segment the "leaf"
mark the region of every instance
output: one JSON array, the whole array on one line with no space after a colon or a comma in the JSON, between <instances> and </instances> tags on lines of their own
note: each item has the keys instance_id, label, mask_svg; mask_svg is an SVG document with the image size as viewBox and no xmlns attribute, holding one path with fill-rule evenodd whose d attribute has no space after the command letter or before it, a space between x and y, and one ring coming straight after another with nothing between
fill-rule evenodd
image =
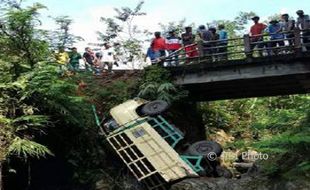
<instances>
[{"instance_id":1,"label":"leaf","mask_svg":"<svg viewBox=\"0 0 310 190\"><path fill-rule=\"evenodd\" d=\"M9 147L9 154L14 155L21 157L26 160L28 157L32 157L39 158L44 157L44 158L48 155L54 156L53 155L53 154L46 146L36 143L36 142L25 139L22 139L18 137L16 137L13 141L13 142Z\"/></svg>"}]
</instances>

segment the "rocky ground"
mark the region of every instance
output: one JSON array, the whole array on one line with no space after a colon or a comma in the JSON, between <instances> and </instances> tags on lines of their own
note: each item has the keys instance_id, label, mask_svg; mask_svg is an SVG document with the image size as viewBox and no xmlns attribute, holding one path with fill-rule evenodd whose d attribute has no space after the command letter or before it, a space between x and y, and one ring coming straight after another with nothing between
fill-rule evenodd
<instances>
[{"instance_id":1,"label":"rocky ground","mask_svg":"<svg viewBox=\"0 0 310 190\"><path fill-rule=\"evenodd\" d=\"M186 179L176 184L172 185L171 190L310 190L310 182L304 180L296 181L284 181L272 179L268 179L267 177L259 176L243 176L242 178L238 179L213 178Z\"/></svg>"}]
</instances>

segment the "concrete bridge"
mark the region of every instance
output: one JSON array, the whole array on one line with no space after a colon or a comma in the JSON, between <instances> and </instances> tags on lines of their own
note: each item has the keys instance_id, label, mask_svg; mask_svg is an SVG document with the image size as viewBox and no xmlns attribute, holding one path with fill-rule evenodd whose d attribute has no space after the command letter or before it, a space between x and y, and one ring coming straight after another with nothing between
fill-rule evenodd
<instances>
[{"instance_id":1,"label":"concrete bridge","mask_svg":"<svg viewBox=\"0 0 310 190\"><path fill-rule=\"evenodd\" d=\"M226 47L222 45L223 40L211 41L215 46L207 46L203 44L210 44L210 42L202 41L192 45L192 51L196 51L197 56L193 57L188 57L188 53L184 49L169 56L164 60L168 63L176 60L176 54L179 63L184 63L176 67L169 67L174 78L175 83L182 86L190 92L190 99L198 101L206 101L226 99L231 99L255 97L310 93L310 43L305 43L304 39L310 37L304 35L306 31L301 31L296 28L293 32L293 38L286 38L275 40L252 42L251 38L248 34L240 38L230 39L226 40ZM272 45L282 41L284 45ZM260 48L256 49L252 47L260 44ZM226 48L225 52L219 51L222 47ZM264 34L260 37L270 37Z\"/></svg>"},{"instance_id":2,"label":"concrete bridge","mask_svg":"<svg viewBox=\"0 0 310 190\"><path fill-rule=\"evenodd\" d=\"M310 52L306 52L298 55L295 54L239 60L234 60L223 62L207 63L203 62L196 64L185 65L177 67L171 67L170 69L173 75L176 84L181 85L190 92L190 98L197 101L208 101L226 99L232 99L254 97L270 96L296 94L310 93Z\"/></svg>"}]
</instances>

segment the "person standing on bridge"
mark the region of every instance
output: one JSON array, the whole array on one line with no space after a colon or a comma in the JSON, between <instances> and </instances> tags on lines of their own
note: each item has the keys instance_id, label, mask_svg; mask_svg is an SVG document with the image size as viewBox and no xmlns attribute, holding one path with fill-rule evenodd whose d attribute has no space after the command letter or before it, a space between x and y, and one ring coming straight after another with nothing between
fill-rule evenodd
<instances>
[{"instance_id":1,"label":"person standing on bridge","mask_svg":"<svg viewBox=\"0 0 310 190\"><path fill-rule=\"evenodd\" d=\"M152 40L151 44L151 48L154 52L155 59L159 61L160 64L163 64L161 60L161 58L164 58L166 54L165 51L166 46L166 42L164 38L162 36L161 38L161 33L159 32L155 32L154 34L155 38Z\"/></svg>"},{"instance_id":2,"label":"person standing on bridge","mask_svg":"<svg viewBox=\"0 0 310 190\"><path fill-rule=\"evenodd\" d=\"M192 58L198 56L197 46L198 45L194 44L195 39L195 35L192 32L192 27L188 26L189 27L185 27L185 34L184 32L181 36L183 43L184 48L187 58ZM189 60L186 61L189 62Z\"/></svg>"},{"instance_id":3,"label":"person standing on bridge","mask_svg":"<svg viewBox=\"0 0 310 190\"><path fill-rule=\"evenodd\" d=\"M204 56L205 56L208 61L212 61L212 56L211 58L212 51L211 47L212 47L211 41L213 37L213 35L210 31L206 29L205 25L200 25L197 30L198 35L202 41L202 45L203 51L202 49L203 55Z\"/></svg>"},{"instance_id":4,"label":"person standing on bridge","mask_svg":"<svg viewBox=\"0 0 310 190\"><path fill-rule=\"evenodd\" d=\"M151 62L151 63L153 66L156 62L155 53L151 47L150 46L147 50L144 60L146 63L147 59L148 58L149 58Z\"/></svg>"},{"instance_id":5,"label":"person standing on bridge","mask_svg":"<svg viewBox=\"0 0 310 190\"><path fill-rule=\"evenodd\" d=\"M166 39L166 48L170 57L170 54L174 54L173 55L168 62L168 66L172 66L172 64L173 62L176 67L178 64L178 54L179 53L175 52L181 48L181 39L178 35L177 37L175 30L171 30L170 32L169 30L169 35Z\"/></svg>"},{"instance_id":6,"label":"person standing on bridge","mask_svg":"<svg viewBox=\"0 0 310 190\"><path fill-rule=\"evenodd\" d=\"M218 35L217 31L215 27L210 27L209 30L211 32L212 36L210 44L212 49L211 48L211 52L213 56L213 61L218 61L219 56L218 56L217 52L218 54L218 47L219 33Z\"/></svg>"},{"instance_id":7,"label":"person standing on bridge","mask_svg":"<svg viewBox=\"0 0 310 190\"><path fill-rule=\"evenodd\" d=\"M302 36L303 42L305 45L306 51L310 50L310 19L309 15L305 15L303 10L299 10L295 13L298 15L297 22L297 26L301 31L302 29Z\"/></svg>"},{"instance_id":8,"label":"person standing on bridge","mask_svg":"<svg viewBox=\"0 0 310 190\"><path fill-rule=\"evenodd\" d=\"M228 35L226 29L225 31L225 26L222 24L221 23L218 27L219 33L219 40L220 40L218 44L220 46L218 50L218 53L220 53L219 58L221 60L226 60L228 59L227 50L228 41L227 38L228 40Z\"/></svg>"},{"instance_id":9,"label":"person standing on bridge","mask_svg":"<svg viewBox=\"0 0 310 190\"><path fill-rule=\"evenodd\" d=\"M268 32L270 36L270 40L271 40L268 44L270 45L267 45L271 48L269 52L270 52L271 56L273 54L278 54L280 52L278 48L278 50L274 49L278 46L280 47L285 45L284 42L284 34L280 32L282 32L282 27L277 20L272 20L269 22L270 24L267 29L267 33Z\"/></svg>"},{"instance_id":10,"label":"person standing on bridge","mask_svg":"<svg viewBox=\"0 0 310 190\"><path fill-rule=\"evenodd\" d=\"M289 42L289 46L293 46L294 44L294 35L293 31L294 33L295 24L295 20L293 20L289 19L289 15L286 13L281 15L282 22L281 23L282 27L282 31L285 33L285 37L288 41Z\"/></svg>"},{"instance_id":11,"label":"person standing on bridge","mask_svg":"<svg viewBox=\"0 0 310 190\"><path fill-rule=\"evenodd\" d=\"M252 52L253 50L256 46L261 50L258 51L260 56L262 56L262 48L266 47L263 41L263 33L267 26L268 25L262 24L264 23L259 23L260 18L257 16L253 16L252 19L254 23L250 30L251 42L251 48Z\"/></svg>"}]
</instances>

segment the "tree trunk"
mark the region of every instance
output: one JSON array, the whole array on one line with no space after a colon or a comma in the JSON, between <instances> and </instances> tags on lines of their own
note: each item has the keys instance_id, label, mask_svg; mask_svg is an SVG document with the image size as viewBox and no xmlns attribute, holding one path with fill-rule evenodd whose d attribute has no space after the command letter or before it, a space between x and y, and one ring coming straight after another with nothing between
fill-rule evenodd
<instances>
[{"instance_id":1,"label":"tree trunk","mask_svg":"<svg viewBox=\"0 0 310 190\"><path fill-rule=\"evenodd\" d=\"M27 162L27 186L26 190L29 190L31 186L31 163L29 159Z\"/></svg>"}]
</instances>

